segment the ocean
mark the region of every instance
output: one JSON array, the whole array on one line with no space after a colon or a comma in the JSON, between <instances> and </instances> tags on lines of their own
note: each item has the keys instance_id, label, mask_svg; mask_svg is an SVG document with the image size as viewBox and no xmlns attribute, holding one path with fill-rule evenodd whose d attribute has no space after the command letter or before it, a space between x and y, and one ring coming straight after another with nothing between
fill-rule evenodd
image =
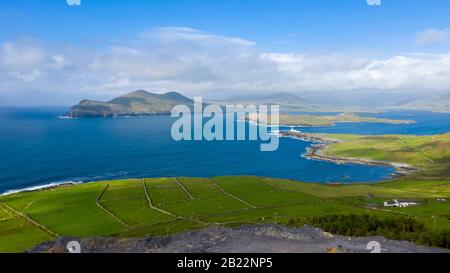
<instances>
[{"instance_id":1,"label":"ocean","mask_svg":"<svg viewBox=\"0 0 450 273\"><path fill-rule=\"evenodd\" d=\"M181 176L204 177L231 175L251 175L290 179L309 182L343 182L347 183L380 181L391 176L395 170L391 167L356 165L339 165L332 163L306 159L302 155L312 143L288 138L280 138L280 148L275 152L260 152L260 143L253 141L173 141L170 130L174 119L168 116L153 116L110 118L76 119L62 119L58 117L68 112L67 108L0 108L0 194L17 190L45 185L72 182L76 183L114 179ZM307 132L376 134L416 134L423 135L449 132L450 114L410 111L371 114L371 116L417 120L415 124L396 125L373 123L340 123L333 127L299 128Z\"/></svg>"}]
</instances>

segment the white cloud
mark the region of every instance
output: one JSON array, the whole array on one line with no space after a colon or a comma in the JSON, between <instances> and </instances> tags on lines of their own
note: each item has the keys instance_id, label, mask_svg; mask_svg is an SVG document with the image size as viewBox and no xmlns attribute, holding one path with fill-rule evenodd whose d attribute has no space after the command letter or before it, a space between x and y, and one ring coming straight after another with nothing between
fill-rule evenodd
<instances>
[{"instance_id":1,"label":"white cloud","mask_svg":"<svg viewBox=\"0 0 450 273\"><path fill-rule=\"evenodd\" d=\"M53 55L55 56L51 56L51 58L54 63L55 67L60 68L62 68L66 63L65 57L62 55Z\"/></svg>"},{"instance_id":2,"label":"white cloud","mask_svg":"<svg viewBox=\"0 0 450 273\"><path fill-rule=\"evenodd\" d=\"M142 36L148 38L152 40L157 39L158 41L173 42L185 41L186 42L200 42L208 44L214 44L216 45L221 44L225 45L232 44L243 46L252 46L256 44L248 40L235 37L231 37L215 35L210 33L195 29L187 27L160 27L162 28L157 28L149 32L143 34Z\"/></svg>"},{"instance_id":3,"label":"white cloud","mask_svg":"<svg viewBox=\"0 0 450 273\"><path fill-rule=\"evenodd\" d=\"M42 48L38 45L33 42L29 41L22 40L15 43L10 42L6 42L1 44L0 51L0 64L5 67L13 69L24 69L37 66L41 64L44 58L44 52Z\"/></svg>"},{"instance_id":4,"label":"white cloud","mask_svg":"<svg viewBox=\"0 0 450 273\"><path fill-rule=\"evenodd\" d=\"M40 75L40 71L36 70L32 70L34 71L24 72L11 72L10 74L19 80L27 83L36 80Z\"/></svg>"},{"instance_id":5,"label":"white cloud","mask_svg":"<svg viewBox=\"0 0 450 273\"><path fill-rule=\"evenodd\" d=\"M440 29L430 28L424 30L417 33L415 39L417 44L424 46L429 45L440 44L448 41L450 37L450 29Z\"/></svg>"},{"instance_id":6,"label":"white cloud","mask_svg":"<svg viewBox=\"0 0 450 273\"><path fill-rule=\"evenodd\" d=\"M209 97L225 97L229 94L257 92L266 93L285 91L294 92L324 90L339 92L353 90L380 90L441 92L450 89L450 54L405 54L384 58L376 58L359 54L343 53L325 53L321 54L265 52L258 48L253 42L238 38L217 35L189 28L159 28L145 33L133 41L114 44L105 49L84 49L71 46L61 48L23 40L4 42L0 48L0 97L21 96L31 98L30 92L43 92L61 97L92 98L109 98L136 89L145 89L158 92L177 90L191 96L198 95Z\"/></svg>"},{"instance_id":7,"label":"white cloud","mask_svg":"<svg viewBox=\"0 0 450 273\"><path fill-rule=\"evenodd\" d=\"M370 59L344 54L319 55L297 54L265 54L264 57L275 62L283 78L283 90L306 90L310 91L319 90L334 90L339 91L369 89L398 90L424 90L428 91L439 90L447 90L450 86L450 54L440 55L410 55L396 56L384 59Z\"/></svg>"}]
</instances>

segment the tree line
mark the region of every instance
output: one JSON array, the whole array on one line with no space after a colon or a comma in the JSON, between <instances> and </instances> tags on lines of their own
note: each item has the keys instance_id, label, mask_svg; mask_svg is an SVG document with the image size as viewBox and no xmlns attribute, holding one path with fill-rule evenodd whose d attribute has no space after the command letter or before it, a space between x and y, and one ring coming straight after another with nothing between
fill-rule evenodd
<instances>
[{"instance_id":1,"label":"tree line","mask_svg":"<svg viewBox=\"0 0 450 273\"><path fill-rule=\"evenodd\" d=\"M382 236L389 239L396 240L402 240L411 241L423 245L433 246L437 247L450 248L450 229L435 231L427 229L424 224L412 218L405 217L387 218L381 218L377 216L365 214L360 215L352 214L350 215L333 215L319 216L308 218L308 222L313 226L320 228L324 231L339 235L360 237L369 236ZM291 219L290 225L295 225L296 221Z\"/></svg>"}]
</instances>

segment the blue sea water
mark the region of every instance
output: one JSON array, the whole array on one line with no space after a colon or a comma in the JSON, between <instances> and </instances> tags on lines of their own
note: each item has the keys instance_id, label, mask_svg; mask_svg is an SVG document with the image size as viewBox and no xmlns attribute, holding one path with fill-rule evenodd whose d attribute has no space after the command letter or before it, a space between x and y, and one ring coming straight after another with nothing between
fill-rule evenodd
<instances>
[{"instance_id":1,"label":"blue sea water","mask_svg":"<svg viewBox=\"0 0 450 273\"><path fill-rule=\"evenodd\" d=\"M362 122L363 123L337 123L336 126L328 127L319 127L301 128L301 130L305 132L342 133L375 135L384 134L398 134L421 135L430 135L450 132L450 114L446 113L438 113L422 111L391 111L377 114L358 114L362 116L395 119L406 120L412 120L416 123L399 125L400 124L386 124Z\"/></svg>"},{"instance_id":2,"label":"blue sea water","mask_svg":"<svg viewBox=\"0 0 450 273\"><path fill-rule=\"evenodd\" d=\"M67 112L65 108L25 109L0 108L0 193L52 183L93 181L110 179L183 176L205 177L225 175L252 175L293 179L301 181L320 182L372 182L387 178L394 172L393 168L358 165L339 165L331 163L306 159L301 156L311 143L288 138L280 138L280 148L275 152L260 152L260 143L252 141L225 141L219 142L195 141L185 141L177 142L172 139L170 129L174 119L167 116L134 117L126 118L64 119L57 118ZM336 127L301 128L301 130L312 132L375 134L395 133L402 134L431 134L449 132L450 115L424 112L394 112L377 115L383 117L415 119L417 124L397 125L366 123L339 123Z\"/></svg>"}]
</instances>

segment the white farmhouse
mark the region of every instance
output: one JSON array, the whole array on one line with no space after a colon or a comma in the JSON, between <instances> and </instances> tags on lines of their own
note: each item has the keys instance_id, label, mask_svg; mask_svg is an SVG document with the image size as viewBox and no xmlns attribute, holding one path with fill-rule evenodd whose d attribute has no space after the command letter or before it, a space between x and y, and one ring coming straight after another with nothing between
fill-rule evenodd
<instances>
[{"instance_id":1,"label":"white farmhouse","mask_svg":"<svg viewBox=\"0 0 450 273\"><path fill-rule=\"evenodd\" d=\"M395 201L388 201L384 202L384 206L387 207L398 207L403 208L412 206L416 206L419 205L415 202L400 202L397 200L393 200Z\"/></svg>"}]
</instances>

